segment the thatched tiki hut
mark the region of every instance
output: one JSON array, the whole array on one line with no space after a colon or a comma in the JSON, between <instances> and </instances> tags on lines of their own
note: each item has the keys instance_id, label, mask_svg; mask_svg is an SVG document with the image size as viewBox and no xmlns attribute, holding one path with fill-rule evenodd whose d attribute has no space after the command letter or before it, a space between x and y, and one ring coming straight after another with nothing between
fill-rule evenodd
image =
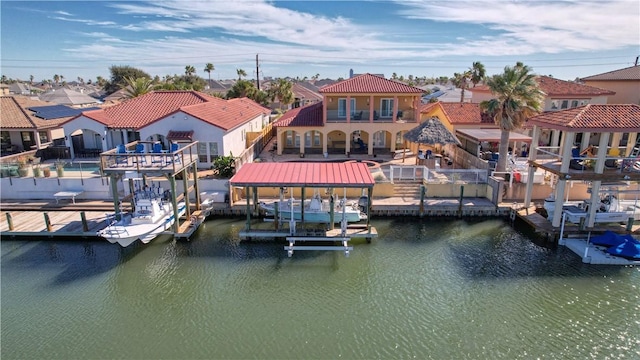
<instances>
[{"instance_id":1,"label":"thatched tiki hut","mask_svg":"<svg viewBox=\"0 0 640 360\"><path fill-rule=\"evenodd\" d=\"M428 145L432 146L439 145L445 145L452 144L459 145L460 143L456 136L447 129L437 117L433 117L426 120L416 127L404 134L404 139L409 142L417 145L418 156L416 158L416 163L420 160L421 148L420 150L421 145Z\"/></svg>"}]
</instances>

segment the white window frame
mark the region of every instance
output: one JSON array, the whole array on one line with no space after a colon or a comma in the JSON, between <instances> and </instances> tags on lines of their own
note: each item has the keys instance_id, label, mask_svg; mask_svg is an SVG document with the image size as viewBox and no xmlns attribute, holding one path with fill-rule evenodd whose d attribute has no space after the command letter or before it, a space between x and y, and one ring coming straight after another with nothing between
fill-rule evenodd
<instances>
[{"instance_id":1,"label":"white window frame","mask_svg":"<svg viewBox=\"0 0 640 360\"><path fill-rule=\"evenodd\" d=\"M338 117L341 118L346 118L346 114L347 110L346 109L347 101L346 103L347 98L339 98L338 101ZM356 103L356 99L354 98L350 98L351 106L350 110L351 112L351 116L355 115Z\"/></svg>"},{"instance_id":2,"label":"white window frame","mask_svg":"<svg viewBox=\"0 0 640 360\"><path fill-rule=\"evenodd\" d=\"M373 134L373 145L371 145L375 148L381 148L386 147L386 131L380 130L382 131L378 131Z\"/></svg>"},{"instance_id":3,"label":"white window frame","mask_svg":"<svg viewBox=\"0 0 640 360\"><path fill-rule=\"evenodd\" d=\"M382 98L380 101L380 117L384 118L388 118L393 117L394 102L394 98Z\"/></svg>"}]
</instances>

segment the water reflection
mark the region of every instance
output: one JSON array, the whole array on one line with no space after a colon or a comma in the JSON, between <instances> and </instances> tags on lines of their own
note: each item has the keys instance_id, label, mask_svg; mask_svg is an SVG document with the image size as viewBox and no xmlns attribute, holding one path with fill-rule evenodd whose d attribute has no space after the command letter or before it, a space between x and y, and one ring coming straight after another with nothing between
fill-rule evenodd
<instances>
[{"instance_id":1,"label":"water reflection","mask_svg":"<svg viewBox=\"0 0 640 360\"><path fill-rule=\"evenodd\" d=\"M283 243L267 241L241 242L237 234L244 225L244 219L217 219L207 221L190 242L176 242L167 237L125 249L105 242L61 241L2 241L2 358L439 358L604 358L639 357L640 279L640 269L583 265L578 257L563 248L549 249L536 246L524 235L500 220L479 221L430 219L384 219L373 221L381 236L369 244L362 240L353 241L354 250L347 259L342 252L301 251L288 258Z\"/></svg>"}]
</instances>

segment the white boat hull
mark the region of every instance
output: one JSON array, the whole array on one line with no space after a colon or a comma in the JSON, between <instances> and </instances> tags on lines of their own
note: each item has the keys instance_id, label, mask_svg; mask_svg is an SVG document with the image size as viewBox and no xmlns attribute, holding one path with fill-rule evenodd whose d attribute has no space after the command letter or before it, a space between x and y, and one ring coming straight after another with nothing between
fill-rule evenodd
<instances>
[{"instance_id":1,"label":"white boat hull","mask_svg":"<svg viewBox=\"0 0 640 360\"><path fill-rule=\"evenodd\" d=\"M102 230L98 231L98 236L102 237L111 243L116 243L125 248L138 240L146 244L154 239L163 232L169 229L175 223L175 218L171 206L166 205L163 209L161 214L155 217L153 221L142 221L136 218L131 214L123 214L122 219L114 222ZM183 215L186 210L184 202L178 205L179 211L179 216Z\"/></svg>"},{"instance_id":2,"label":"white boat hull","mask_svg":"<svg viewBox=\"0 0 640 360\"><path fill-rule=\"evenodd\" d=\"M595 223L608 223L627 222L631 216L626 212L595 212ZM574 206L569 206L564 209L564 213L566 214L566 221L573 223L580 223L581 219L586 219L589 213L585 210Z\"/></svg>"},{"instance_id":3,"label":"white boat hull","mask_svg":"<svg viewBox=\"0 0 640 360\"><path fill-rule=\"evenodd\" d=\"M348 223L358 222L366 219L366 214L362 213L356 204L343 207L338 204L334 209L334 223L340 223L343 219L343 215ZM304 222L309 223L331 223L331 218L330 209L328 204L323 204L316 208L306 205L304 212ZM302 221L302 211L299 204L294 204L292 212L289 200L284 202L278 202L278 210L280 219L287 221L291 220L293 212L293 220L298 221ZM271 204L267 204L262 202L260 206L265 212L267 216L275 216L275 203Z\"/></svg>"}]
</instances>

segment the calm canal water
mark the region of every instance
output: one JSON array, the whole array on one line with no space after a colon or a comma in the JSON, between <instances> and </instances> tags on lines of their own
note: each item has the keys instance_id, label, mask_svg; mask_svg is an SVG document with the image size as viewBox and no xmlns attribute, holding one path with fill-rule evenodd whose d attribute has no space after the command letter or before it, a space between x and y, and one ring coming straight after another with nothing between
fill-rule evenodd
<instances>
[{"instance_id":1,"label":"calm canal water","mask_svg":"<svg viewBox=\"0 0 640 360\"><path fill-rule=\"evenodd\" d=\"M150 244L123 249L105 242L1 241L1 359L92 359L96 358L239 359L574 359L640 359L640 268L584 265L577 256L564 248L552 250L539 247L502 221L380 220L374 222L381 236L370 244L354 241L354 250L348 259L341 252L297 252L288 259L281 243L239 242L238 232L245 225L241 219L208 220L190 243L177 243L161 237Z\"/></svg>"}]
</instances>

